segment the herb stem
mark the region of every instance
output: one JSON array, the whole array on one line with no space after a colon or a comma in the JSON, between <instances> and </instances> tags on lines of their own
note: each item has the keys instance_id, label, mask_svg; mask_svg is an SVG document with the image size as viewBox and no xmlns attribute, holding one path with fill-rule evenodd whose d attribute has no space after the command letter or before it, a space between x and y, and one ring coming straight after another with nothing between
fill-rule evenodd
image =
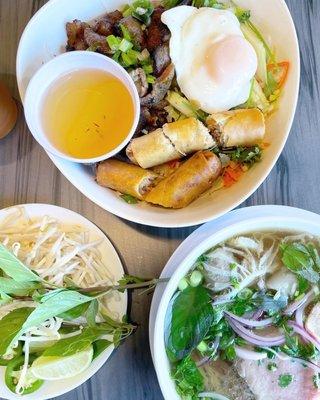
<instances>
[{"instance_id":1,"label":"herb stem","mask_svg":"<svg viewBox=\"0 0 320 400\"><path fill-rule=\"evenodd\" d=\"M135 289L152 287L159 283L165 283L169 281L169 278L162 278L158 279L153 279L148 281L124 285L102 286L80 289L78 290L84 293L94 293L101 292L101 294L103 294L109 291L114 290L120 290Z\"/></svg>"}]
</instances>

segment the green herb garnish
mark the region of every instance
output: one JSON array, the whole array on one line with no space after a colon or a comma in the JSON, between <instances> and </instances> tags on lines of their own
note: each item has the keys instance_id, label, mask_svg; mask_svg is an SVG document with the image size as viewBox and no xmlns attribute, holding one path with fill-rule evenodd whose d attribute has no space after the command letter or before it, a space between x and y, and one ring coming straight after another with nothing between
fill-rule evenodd
<instances>
[{"instance_id":1,"label":"green herb garnish","mask_svg":"<svg viewBox=\"0 0 320 400\"><path fill-rule=\"evenodd\" d=\"M258 146L255 146L251 147L238 147L235 149L225 149L219 152L228 155L232 161L238 162L250 165L252 165L255 163L260 161L262 156L262 149Z\"/></svg>"},{"instance_id":2,"label":"green herb garnish","mask_svg":"<svg viewBox=\"0 0 320 400\"><path fill-rule=\"evenodd\" d=\"M281 374L278 379L278 384L281 388L285 388L289 386L292 383L293 379L293 375L289 374Z\"/></svg>"},{"instance_id":3,"label":"green herb garnish","mask_svg":"<svg viewBox=\"0 0 320 400\"><path fill-rule=\"evenodd\" d=\"M190 286L181 292L177 292L170 302L168 308L165 325L165 340L167 353L171 361L177 361L187 357L205 337L213 323L215 317L209 292L206 288L199 286L194 287Z\"/></svg>"},{"instance_id":4,"label":"green herb garnish","mask_svg":"<svg viewBox=\"0 0 320 400\"><path fill-rule=\"evenodd\" d=\"M184 399L191 399L189 400L197 399L200 392L204 390L204 379L201 373L197 367L194 361L188 356L181 361L177 363L172 372L172 377L175 382L177 391L180 396Z\"/></svg>"},{"instance_id":5,"label":"green herb garnish","mask_svg":"<svg viewBox=\"0 0 320 400\"><path fill-rule=\"evenodd\" d=\"M131 4L126 6L123 12L124 17L131 16L132 16L140 21L146 25L150 24L150 19L152 14L154 10L154 7L151 1L147 0L136 0Z\"/></svg>"},{"instance_id":6,"label":"green herb garnish","mask_svg":"<svg viewBox=\"0 0 320 400\"><path fill-rule=\"evenodd\" d=\"M267 369L272 372L276 371L278 367L276 363L268 363L267 368Z\"/></svg>"},{"instance_id":7,"label":"green herb garnish","mask_svg":"<svg viewBox=\"0 0 320 400\"><path fill-rule=\"evenodd\" d=\"M299 243L284 243L280 245L280 249L282 254L282 261L285 266L291 271L301 277L305 280L311 283L318 283L320 278L319 271L320 273L320 260L318 252L314 245L310 243L306 245Z\"/></svg>"},{"instance_id":8,"label":"green herb garnish","mask_svg":"<svg viewBox=\"0 0 320 400\"><path fill-rule=\"evenodd\" d=\"M128 194L123 194L119 196L127 203L130 204L136 204L138 203L138 199Z\"/></svg>"}]
</instances>

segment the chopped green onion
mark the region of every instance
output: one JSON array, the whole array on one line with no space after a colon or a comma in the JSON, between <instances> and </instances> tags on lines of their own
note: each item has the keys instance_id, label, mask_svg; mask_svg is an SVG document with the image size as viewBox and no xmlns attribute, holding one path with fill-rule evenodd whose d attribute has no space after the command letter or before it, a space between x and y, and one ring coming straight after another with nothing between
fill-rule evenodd
<instances>
[{"instance_id":1,"label":"chopped green onion","mask_svg":"<svg viewBox=\"0 0 320 400\"><path fill-rule=\"evenodd\" d=\"M132 41L132 39L130 33L128 29L125 25L121 24L120 23L120 28L122 32L123 38L127 40L128 41Z\"/></svg>"},{"instance_id":2,"label":"chopped green onion","mask_svg":"<svg viewBox=\"0 0 320 400\"><path fill-rule=\"evenodd\" d=\"M194 270L191 275L190 278L190 285L193 287L199 286L201 283L203 279L203 276L200 271Z\"/></svg>"},{"instance_id":3,"label":"chopped green onion","mask_svg":"<svg viewBox=\"0 0 320 400\"><path fill-rule=\"evenodd\" d=\"M148 75L147 78L147 82L151 84L155 83L156 79L154 76L150 75Z\"/></svg>"},{"instance_id":4,"label":"chopped green onion","mask_svg":"<svg viewBox=\"0 0 320 400\"><path fill-rule=\"evenodd\" d=\"M179 283L178 287L180 291L182 291L186 289L189 285L187 280L186 278L182 278Z\"/></svg>"},{"instance_id":5,"label":"chopped green onion","mask_svg":"<svg viewBox=\"0 0 320 400\"><path fill-rule=\"evenodd\" d=\"M278 367L276 363L269 363L267 366L268 370L273 372L277 370Z\"/></svg>"},{"instance_id":6,"label":"chopped green onion","mask_svg":"<svg viewBox=\"0 0 320 400\"><path fill-rule=\"evenodd\" d=\"M107 36L106 40L111 50L115 52L115 51L119 50L120 42L121 44L121 39L113 35L108 35L110 36Z\"/></svg>"},{"instance_id":7,"label":"chopped green onion","mask_svg":"<svg viewBox=\"0 0 320 400\"><path fill-rule=\"evenodd\" d=\"M147 65L143 65L143 70L144 70L146 74L151 74L153 71L153 66L150 64L145 64Z\"/></svg>"},{"instance_id":8,"label":"chopped green onion","mask_svg":"<svg viewBox=\"0 0 320 400\"><path fill-rule=\"evenodd\" d=\"M202 341L198 344L197 349L198 351L202 353L208 350L208 346L205 341Z\"/></svg>"},{"instance_id":9,"label":"chopped green onion","mask_svg":"<svg viewBox=\"0 0 320 400\"><path fill-rule=\"evenodd\" d=\"M129 41L127 39L123 38L119 46L119 50L123 52L127 52L129 50L133 47L133 44Z\"/></svg>"}]
</instances>

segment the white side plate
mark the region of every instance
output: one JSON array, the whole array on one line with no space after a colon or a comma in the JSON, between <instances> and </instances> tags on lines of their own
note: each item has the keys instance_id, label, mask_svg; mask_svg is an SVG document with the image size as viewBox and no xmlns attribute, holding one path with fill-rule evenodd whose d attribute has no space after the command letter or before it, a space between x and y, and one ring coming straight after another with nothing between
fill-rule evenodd
<instances>
[{"instance_id":1,"label":"white side plate","mask_svg":"<svg viewBox=\"0 0 320 400\"><path fill-rule=\"evenodd\" d=\"M90 232L90 241L102 239L103 241L98 248L102 255L102 259L116 282L124 275L123 267L119 257L111 242L99 228L91 222L82 216L70 210L52 205L42 204L27 204L21 206L25 209L28 215L32 218L42 217L46 215L51 216L66 223L75 224L82 226ZM87 370L75 377L59 381L47 382L37 391L32 394L21 397L13 394L6 386L4 382L4 376L5 368L0 366L0 398L12 400L22 399L29 400L46 400L66 393L74 389L86 381L100 369L113 352L114 348L113 346L104 351L100 356L95 359ZM110 298L109 308L112 313L120 318L127 313L127 293L118 293L114 296ZM0 220L4 219L11 209L19 206L16 206L0 210Z\"/></svg>"}]
</instances>

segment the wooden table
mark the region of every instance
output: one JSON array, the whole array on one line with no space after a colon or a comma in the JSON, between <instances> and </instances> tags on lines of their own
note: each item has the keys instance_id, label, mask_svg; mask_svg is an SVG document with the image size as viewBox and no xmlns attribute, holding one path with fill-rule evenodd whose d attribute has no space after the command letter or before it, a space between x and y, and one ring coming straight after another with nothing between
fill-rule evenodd
<instances>
[{"instance_id":1,"label":"wooden table","mask_svg":"<svg viewBox=\"0 0 320 400\"><path fill-rule=\"evenodd\" d=\"M37 202L54 204L69 208L87 217L105 231L117 248L129 273L145 276L158 276L170 256L183 239L187 237L195 228L177 229L158 229L127 222L106 212L86 198L61 175L43 150L33 139L29 133L20 106L20 117L13 133L0 142L0 208L17 204ZM255 194L250 197L243 206L262 204L281 204L300 207L320 214L320 85L318 79L320 75L320 0L286 0L295 21L300 42L302 59L302 69L300 98L292 131L284 151L268 178ZM148 343L148 316L151 297L133 295L131 318L139 324L139 330L119 348L103 368L88 382L72 392L59 398L65 400L123 400L158 400L162 398L151 360ZM18 99L15 74L15 60L18 41L25 26L33 14L44 4L47 0L0 0L0 79L6 82Z\"/></svg>"}]
</instances>

